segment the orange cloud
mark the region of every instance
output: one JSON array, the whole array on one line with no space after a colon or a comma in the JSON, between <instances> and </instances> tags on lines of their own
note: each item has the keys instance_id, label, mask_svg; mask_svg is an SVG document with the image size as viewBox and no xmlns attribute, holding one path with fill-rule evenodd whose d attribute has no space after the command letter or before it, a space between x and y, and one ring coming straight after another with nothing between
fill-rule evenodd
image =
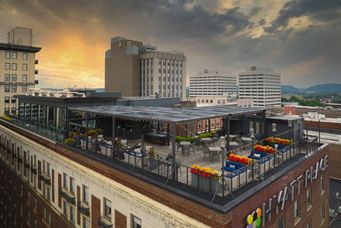
<instances>
[{"instance_id":1,"label":"orange cloud","mask_svg":"<svg viewBox=\"0 0 341 228\"><path fill-rule=\"evenodd\" d=\"M104 87L104 53L107 45L103 43L91 43L82 37L81 33L76 31L61 31L54 34L59 34L59 35L50 39L46 45L42 45L42 51L37 55L40 62L38 66L41 76L39 78L41 82L41 86L48 85L52 85L55 87L68 87L76 85L79 87Z\"/></svg>"}]
</instances>

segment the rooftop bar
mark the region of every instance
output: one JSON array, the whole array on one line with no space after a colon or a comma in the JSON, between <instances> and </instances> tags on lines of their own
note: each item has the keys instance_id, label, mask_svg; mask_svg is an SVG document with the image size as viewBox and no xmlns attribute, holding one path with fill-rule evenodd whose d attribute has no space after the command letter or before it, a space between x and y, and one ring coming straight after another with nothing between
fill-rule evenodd
<instances>
[{"instance_id":1,"label":"rooftop bar","mask_svg":"<svg viewBox=\"0 0 341 228\"><path fill-rule=\"evenodd\" d=\"M152 107L115 105L115 99L82 97L52 97L18 96L18 114L13 116L3 116L2 118L10 123L46 138L86 156L95 157L111 164L124 167L132 173L142 174L165 185L170 185L192 194L217 202L232 198L240 192L264 180L291 162L312 152L318 147L317 138L307 138L304 132L302 118L296 118L281 116L269 116L265 108L245 108L226 106L216 106L196 108Z\"/></svg>"}]
</instances>

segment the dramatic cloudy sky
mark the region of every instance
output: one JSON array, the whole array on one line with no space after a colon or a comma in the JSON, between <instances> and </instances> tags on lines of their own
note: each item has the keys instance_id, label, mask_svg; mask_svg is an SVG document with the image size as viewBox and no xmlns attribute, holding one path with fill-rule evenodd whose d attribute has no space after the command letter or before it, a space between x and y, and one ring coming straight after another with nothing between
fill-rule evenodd
<instances>
[{"instance_id":1,"label":"dramatic cloudy sky","mask_svg":"<svg viewBox=\"0 0 341 228\"><path fill-rule=\"evenodd\" d=\"M39 79L42 87L68 87L76 85L80 87L103 87L104 69L104 53L110 44L110 37L123 36L157 46L162 51L182 50L187 55L187 77L205 68L232 72L236 74L252 64L273 68L282 75L282 83L305 87L320 83L341 82L341 0L178 0L16 0L0 0L0 41L5 41L7 31L16 26L21 26L34 28L34 44L43 48L38 57L40 61L38 68L40 72Z\"/></svg>"}]
</instances>

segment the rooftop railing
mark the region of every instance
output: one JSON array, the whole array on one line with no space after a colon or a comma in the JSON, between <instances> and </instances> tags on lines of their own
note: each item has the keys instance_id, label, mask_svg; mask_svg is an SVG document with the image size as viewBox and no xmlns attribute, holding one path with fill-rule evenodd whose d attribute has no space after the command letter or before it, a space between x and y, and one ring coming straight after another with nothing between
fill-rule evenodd
<instances>
[{"instance_id":1,"label":"rooftop railing","mask_svg":"<svg viewBox=\"0 0 341 228\"><path fill-rule=\"evenodd\" d=\"M61 144L67 144L68 147L89 155L117 164L122 164L129 168L131 173L143 173L164 183L174 185L192 193L196 191L205 194L213 200L217 197L233 197L236 192L251 183L262 181L284 165L298 156L313 152L318 148L318 141L316 137L305 137L300 140L282 148L273 153L258 159L252 158L252 162L237 169L229 171L218 170L218 173L207 173L203 170L197 171L194 167L183 164L177 159L174 165L172 156L160 157L155 154L150 154L142 144L139 148L134 148L127 146L118 145L111 140L101 141L98 137L92 138L86 135L79 135L74 137L74 141L69 142L65 141L65 132L61 129L49 129L33 123L29 124L16 119L7 120L20 127L57 142ZM222 151L222 156L224 164L226 161L226 152ZM233 150L237 152L238 148Z\"/></svg>"}]
</instances>

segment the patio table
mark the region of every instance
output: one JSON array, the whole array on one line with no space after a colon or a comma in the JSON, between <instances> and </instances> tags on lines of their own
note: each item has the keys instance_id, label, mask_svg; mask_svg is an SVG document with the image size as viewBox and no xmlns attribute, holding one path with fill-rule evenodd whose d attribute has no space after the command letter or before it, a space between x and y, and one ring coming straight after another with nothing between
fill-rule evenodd
<instances>
[{"instance_id":1,"label":"patio table","mask_svg":"<svg viewBox=\"0 0 341 228\"><path fill-rule=\"evenodd\" d=\"M222 151L223 150L219 147L208 147L209 151L209 157L211 160L215 157L213 156L219 155Z\"/></svg>"}]
</instances>

